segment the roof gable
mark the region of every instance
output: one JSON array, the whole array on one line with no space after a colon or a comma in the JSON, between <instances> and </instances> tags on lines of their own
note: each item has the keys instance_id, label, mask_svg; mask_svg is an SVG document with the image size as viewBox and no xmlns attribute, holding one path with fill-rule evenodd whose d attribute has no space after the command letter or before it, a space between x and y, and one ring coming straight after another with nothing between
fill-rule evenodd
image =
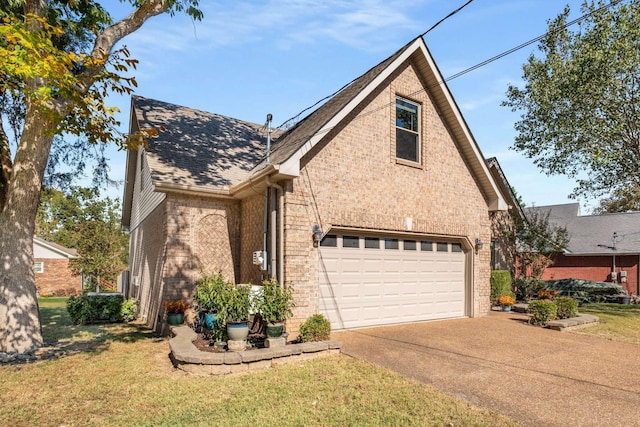
<instances>
[{"instance_id":1,"label":"roof gable","mask_svg":"<svg viewBox=\"0 0 640 427\"><path fill-rule=\"evenodd\" d=\"M70 249L56 243L47 241L37 236L34 236L34 245L39 246L48 250L56 253L64 257L69 259L77 257L77 251L74 249Z\"/></svg>"},{"instance_id":2,"label":"roof gable","mask_svg":"<svg viewBox=\"0 0 640 427\"><path fill-rule=\"evenodd\" d=\"M491 210L506 210L507 206L499 189L494 180L478 147L422 38L419 37L403 47L391 56L346 86L335 96L308 116L297 125L284 134L273 146L271 162L278 165L279 172L284 175L297 176L300 170L300 159L307 153L344 119L369 95L393 73L411 59L417 66L418 71L425 82L425 90L428 90L457 142L461 153L484 194ZM254 172L267 167L266 163L262 162L254 168Z\"/></svg>"}]
</instances>

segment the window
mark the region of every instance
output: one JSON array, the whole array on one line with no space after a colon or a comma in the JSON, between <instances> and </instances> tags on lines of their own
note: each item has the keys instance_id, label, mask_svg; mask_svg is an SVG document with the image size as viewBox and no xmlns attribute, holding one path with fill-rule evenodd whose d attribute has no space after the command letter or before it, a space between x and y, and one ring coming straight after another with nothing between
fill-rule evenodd
<instances>
[{"instance_id":1,"label":"window","mask_svg":"<svg viewBox=\"0 0 640 427\"><path fill-rule=\"evenodd\" d=\"M457 243L453 243L451 244L452 250L452 252L463 252L461 244Z\"/></svg>"},{"instance_id":2,"label":"window","mask_svg":"<svg viewBox=\"0 0 640 427\"><path fill-rule=\"evenodd\" d=\"M419 114L419 106L403 99L397 98L396 101L396 158L418 163L420 162L420 141Z\"/></svg>"},{"instance_id":3,"label":"window","mask_svg":"<svg viewBox=\"0 0 640 427\"><path fill-rule=\"evenodd\" d=\"M341 245L345 248L359 248L359 237L355 236L343 236L342 241L343 239L343 245Z\"/></svg>"},{"instance_id":4,"label":"window","mask_svg":"<svg viewBox=\"0 0 640 427\"><path fill-rule=\"evenodd\" d=\"M387 238L389 239L385 239L385 249L392 250L398 250L399 248L399 240L397 239L393 239Z\"/></svg>"},{"instance_id":5,"label":"window","mask_svg":"<svg viewBox=\"0 0 640 427\"><path fill-rule=\"evenodd\" d=\"M34 262L33 267L35 273L43 273L44 271L44 262Z\"/></svg>"},{"instance_id":6,"label":"window","mask_svg":"<svg viewBox=\"0 0 640 427\"><path fill-rule=\"evenodd\" d=\"M370 249L380 249L380 239L376 237L365 237L365 248Z\"/></svg>"},{"instance_id":7,"label":"window","mask_svg":"<svg viewBox=\"0 0 640 427\"><path fill-rule=\"evenodd\" d=\"M416 251L416 241L406 240L404 242L404 250Z\"/></svg>"},{"instance_id":8,"label":"window","mask_svg":"<svg viewBox=\"0 0 640 427\"><path fill-rule=\"evenodd\" d=\"M420 243L421 247L421 251L425 251L432 252L433 250L433 242L429 241L421 241Z\"/></svg>"},{"instance_id":9,"label":"window","mask_svg":"<svg viewBox=\"0 0 640 427\"><path fill-rule=\"evenodd\" d=\"M320 244L320 246L329 247L337 247L337 236L335 235L326 235L322 240Z\"/></svg>"},{"instance_id":10,"label":"window","mask_svg":"<svg viewBox=\"0 0 640 427\"><path fill-rule=\"evenodd\" d=\"M438 242L437 245L437 252L448 252L448 243L440 242Z\"/></svg>"}]
</instances>

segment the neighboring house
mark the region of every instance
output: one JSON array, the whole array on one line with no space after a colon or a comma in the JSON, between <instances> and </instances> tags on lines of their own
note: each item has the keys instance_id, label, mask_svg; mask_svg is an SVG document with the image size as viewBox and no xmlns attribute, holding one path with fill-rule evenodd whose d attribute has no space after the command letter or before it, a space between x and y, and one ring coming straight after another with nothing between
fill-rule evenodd
<instances>
[{"instance_id":1,"label":"neighboring house","mask_svg":"<svg viewBox=\"0 0 640 427\"><path fill-rule=\"evenodd\" d=\"M301 322L318 312L327 316L335 329L486 315L490 308L491 213L508 208L472 135L422 39L418 38L349 84L335 96L275 140L267 159L265 126L136 96L132 98L130 134L147 134L148 147L128 151L122 226L130 231L130 295L138 299L141 318L161 332L165 326L162 300L190 297L201 270L210 273L220 271L234 283L258 283L267 276L294 285L296 308L286 328L295 335ZM265 251L264 264L260 264L259 251Z\"/></svg>"},{"instance_id":2,"label":"neighboring house","mask_svg":"<svg viewBox=\"0 0 640 427\"><path fill-rule=\"evenodd\" d=\"M554 256L555 262L545 269L542 278L546 280L554 279L573 278L619 283L630 293L636 295L640 293L639 285L640 239L640 212L593 215L580 216L579 203L561 205L543 206L527 209L535 209L549 215L549 222L567 228L570 240L567 250Z\"/></svg>"},{"instance_id":3,"label":"neighboring house","mask_svg":"<svg viewBox=\"0 0 640 427\"><path fill-rule=\"evenodd\" d=\"M516 252L516 229L518 224L521 224L525 217L523 210L496 158L493 157L486 160L491 174L506 202L508 207L506 211L496 211L491 213L492 225L491 252L491 268L494 270L509 270L514 278L515 276Z\"/></svg>"},{"instance_id":4,"label":"neighboring house","mask_svg":"<svg viewBox=\"0 0 640 427\"><path fill-rule=\"evenodd\" d=\"M34 235L34 267L37 291L40 296L64 296L77 295L82 292L82 277L78 275L74 275L69 268L69 260L76 258L76 250L67 248L52 242L49 242Z\"/></svg>"}]
</instances>

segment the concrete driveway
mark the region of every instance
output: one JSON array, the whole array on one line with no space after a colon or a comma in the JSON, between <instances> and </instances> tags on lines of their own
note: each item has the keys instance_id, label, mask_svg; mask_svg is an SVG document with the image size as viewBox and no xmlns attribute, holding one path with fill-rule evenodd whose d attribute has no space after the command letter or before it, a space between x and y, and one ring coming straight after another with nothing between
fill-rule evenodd
<instances>
[{"instance_id":1,"label":"concrete driveway","mask_svg":"<svg viewBox=\"0 0 640 427\"><path fill-rule=\"evenodd\" d=\"M463 319L336 332L332 333L332 339L341 340L343 353L395 371L402 375L433 386L442 391L482 407L502 413L526 425L537 426L640 426L640 346L610 341L594 337L548 330L523 324L525 316L515 313L492 312L489 316L475 319Z\"/></svg>"}]
</instances>

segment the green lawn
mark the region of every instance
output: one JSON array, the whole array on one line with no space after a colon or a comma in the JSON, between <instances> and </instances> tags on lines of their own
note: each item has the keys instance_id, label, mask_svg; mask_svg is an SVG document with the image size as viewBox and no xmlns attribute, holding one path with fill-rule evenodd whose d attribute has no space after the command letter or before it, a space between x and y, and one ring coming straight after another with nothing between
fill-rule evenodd
<instances>
[{"instance_id":1,"label":"green lawn","mask_svg":"<svg viewBox=\"0 0 640 427\"><path fill-rule=\"evenodd\" d=\"M591 314L600 317L600 323L593 326L574 331L577 333L595 335L612 340L628 342L636 344L640 344L640 305L622 304L587 304L579 308L580 313Z\"/></svg>"},{"instance_id":2,"label":"green lawn","mask_svg":"<svg viewBox=\"0 0 640 427\"><path fill-rule=\"evenodd\" d=\"M513 421L493 412L482 410L462 401L442 394L433 389L362 361L344 356L337 356L283 366L257 373L220 377L203 377L191 376L173 368L168 359L168 344L166 339L153 337L131 325L76 326L71 324L61 299L41 299L40 303L45 341L58 343L65 348L72 349L69 355L53 360L21 365L0 366L0 419L13 426L194 425L236 425L240 426L303 425L510 426L518 425Z\"/></svg>"}]
</instances>

